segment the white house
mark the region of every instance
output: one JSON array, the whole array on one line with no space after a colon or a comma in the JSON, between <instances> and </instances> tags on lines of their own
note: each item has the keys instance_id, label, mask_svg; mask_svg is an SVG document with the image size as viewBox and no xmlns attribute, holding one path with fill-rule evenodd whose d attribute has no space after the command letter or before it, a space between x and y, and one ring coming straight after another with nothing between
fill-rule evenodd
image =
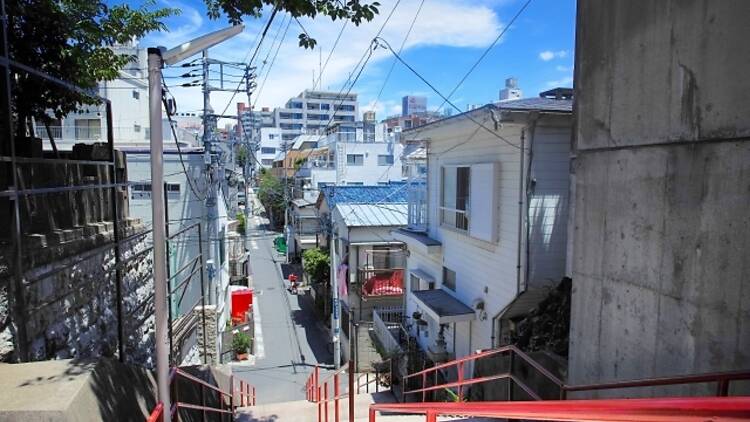
<instances>
[{"instance_id":1,"label":"white house","mask_svg":"<svg viewBox=\"0 0 750 422\"><path fill-rule=\"evenodd\" d=\"M427 171L415 171L409 181L409 228L394 231L394 238L408 244L407 268L409 282L405 302L406 325L424 350L436 361L467 355L472 351L496 346L504 309L525 289L559 282L566 273L566 245L568 222L569 175L572 101L569 94L560 99L551 98L559 91L534 98L506 101L481 107L402 133L402 139L412 144L420 140L425 146L411 154L414 158L410 165L423 169L426 159Z\"/></svg>"},{"instance_id":2,"label":"white house","mask_svg":"<svg viewBox=\"0 0 750 422\"><path fill-rule=\"evenodd\" d=\"M385 136L385 125L377 125L374 137L367 137L361 129L354 132L334 132L318 137L316 148L308 151L306 155L306 162L296 175L296 185L301 187L304 198L315 202L321 187L329 185L377 185L402 180L401 156L403 149L402 145Z\"/></svg>"},{"instance_id":3,"label":"white house","mask_svg":"<svg viewBox=\"0 0 750 422\"><path fill-rule=\"evenodd\" d=\"M257 163L256 161L253 166L264 168L271 168L273 164L274 160L278 153L282 151L281 129L274 127L262 127L260 130L260 138L256 152Z\"/></svg>"}]
</instances>

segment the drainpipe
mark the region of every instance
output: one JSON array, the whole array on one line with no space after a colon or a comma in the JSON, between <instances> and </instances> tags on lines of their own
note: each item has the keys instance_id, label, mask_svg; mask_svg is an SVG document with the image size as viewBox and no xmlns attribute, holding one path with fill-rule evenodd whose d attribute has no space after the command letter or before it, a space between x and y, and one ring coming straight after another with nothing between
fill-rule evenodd
<instances>
[{"instance_id":1,"label":"drainpipe","mask_svg":"<svg viewBox=\"0 0 750 422\"><path fill-rule=\"evenodd\" d=\"M522 262L521 258L522 250L523 228L524 220L523 216L524 202L524 198L525 194L524 189L524 169L525 159L524 155L525 147L526 128L523 128L521 132L521 147L519 155L520 159L519 187L518 208L518 222L517 245L517 264L516 268L517 272L517 285L516 298L521 292L521 278ZM493 317L492 332L494 336L495 331L495 320Z\"/></svg>"}]
</instances>

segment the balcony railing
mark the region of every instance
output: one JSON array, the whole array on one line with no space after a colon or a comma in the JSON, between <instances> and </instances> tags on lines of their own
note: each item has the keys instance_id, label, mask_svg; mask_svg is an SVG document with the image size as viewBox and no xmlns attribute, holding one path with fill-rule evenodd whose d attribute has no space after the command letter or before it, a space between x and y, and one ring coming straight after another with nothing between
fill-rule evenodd
<instances>
[{"instance_id":1,"label":"balcony railing","mask_svg":"<svg viewBox=\"0 0 750 422\"><path fill-rule=\"evenodd\" d=\"M469 227L469 221L468 212L464 210L455 209L447 207L440 207L441 215L441 224L460 230L466 231Z\"/></svg>"},{"instance_id":2,"label":"balcony railing","mask_svg":"<svg viewBox=\"0 0 750 422\"><path fill-rule=\"evenodd\" d=\"M361 293L363 297L401 296L404 292L404 270L392 268L390 269L360 269L358 277L361 287Z\"/></svg>"}]
</instances>

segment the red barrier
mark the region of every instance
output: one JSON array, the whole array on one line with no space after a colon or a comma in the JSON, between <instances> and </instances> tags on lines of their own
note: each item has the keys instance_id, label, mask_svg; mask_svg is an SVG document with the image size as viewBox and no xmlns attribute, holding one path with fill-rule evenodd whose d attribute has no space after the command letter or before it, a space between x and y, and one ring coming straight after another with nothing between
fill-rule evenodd
<instances>
[{"instance_id":1,"label":"red barrier","mask_svg":"<svg viewBox=\"0 0 750 422\"><path fill-rule=\"evenodd\" d=\"M146 420L146 422L163 422L163 413L164 407L162 402L159 402Z\"/></svg>"},{"instance_id":2,"label":"red barrier","mask_svg":"<svg viewBox=\"0 0 750 422\"><path fill-rule=\"evenodd\" d=\"M479 417L536 420L541 421L600 422L734 422L750 420L750 397L682 397L677 398L623 399L532 401L502 402L441 403L415 403L371 404L369 410L369 422L376 422L376 412L394 412L425 415L428 422L435 421L438 415L459 415L467 417Z\"/></svg>"}]
</instances>

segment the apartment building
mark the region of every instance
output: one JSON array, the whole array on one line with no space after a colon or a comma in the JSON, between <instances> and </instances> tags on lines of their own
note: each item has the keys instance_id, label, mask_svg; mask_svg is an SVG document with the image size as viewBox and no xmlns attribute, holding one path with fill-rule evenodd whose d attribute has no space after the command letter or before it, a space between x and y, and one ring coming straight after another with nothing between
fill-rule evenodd
<instances>
[{"instance_id":1,"label":"apartment building","mask_svg":"<svg viewBox=\"0 0 750 422\"><path fill-rule=\"evenodd\" d=\"M342 131L355 132L355 123L358 119L359 113L359 107L356 93L342 94L336 92L305 90L296 97L290 99L284 106L273 110L274 125L282 130L282 140L289 141L304 133L323 133L330 123L339 123Z\"/></svg>"},{"instance_id":2,"label":"apartment building","mask_svg":"<svg viewBox=\"0 0 750 422\"><path fill-rule=\"evenodd\" d=\"M394 231L394 239L404 242L408 248L406 269L408 273L404 312L405 326L431 360L438 361L467 355L473 350L496 346L504 311L522 291L559 282L566 273L566 255L572 98L569 90L562 90L568 95L556 100L554 93L546 92L539 97L490 104L403 133L402 137L413 145L420 140L423 146L409 150L407 166L413 167L407 186L409 191L408 228Z\"/></svg>"},{"instance_id":3,"label":"apartment building","mask_svg":"<svg viewBox=\"0 0 750 422\"><path fill-rule=\"evenodd\" d=\"M274 160L279 152L283 151L283 146L281 138L282 134L280 129L275 127L262 127L259 132L259 140L255 149L255 156L257 160L252 167L269 168L273 167Z\"/></svg>"}]
</instances>

